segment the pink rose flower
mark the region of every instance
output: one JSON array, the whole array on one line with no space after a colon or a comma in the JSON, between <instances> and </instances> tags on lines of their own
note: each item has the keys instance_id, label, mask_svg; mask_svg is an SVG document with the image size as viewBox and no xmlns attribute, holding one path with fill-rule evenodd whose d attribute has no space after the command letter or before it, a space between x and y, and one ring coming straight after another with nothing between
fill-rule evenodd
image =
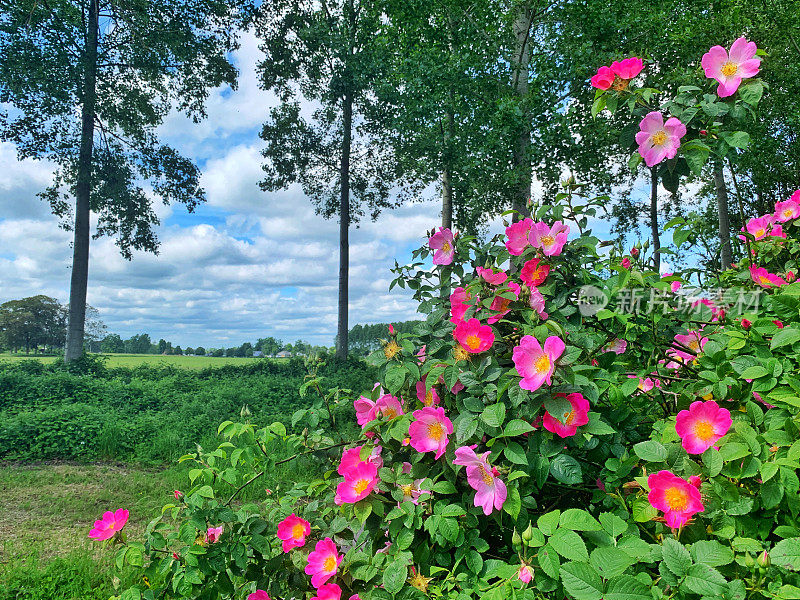
<instances>
[{"instance_id":1,"label":"pink rose flower","mask_svg":"<svg viewBox=\"0 0 800 600\"><path fill-rule=\"evenodd\" d=\"M769 273L765 268L752 265L750 268L751 279L758 285L763 288L768 289L774 287L778 287L788 284L785 280L778 275Z\"/></svg>"},{"instance_id":2,"label":"pink rose flower","mask_svg":"<svg viewBox=\"0 0 800 600\"><path fill-rule=\"evenodd\" d=\"M764 216L750 219L746 225L746 231L752 235L756 241L762 240L769 235L773 227L773 215L766 215ZM744 241L746 238L740 235L739 238Z\"/></svg>"},{"instance_id":3,"label":"pink rose flower","mask_svg":"<svg viewBox=\"0 0 800 600\"><path fill-rule=\"evenodd\" d=\"M480 353L486 351L493 345L495 338L494 334L490 326L481 324L477 318L472 318L467 321L462 321L457 324L453 332L454 339L469 353Z\"/></svg>"},{"instance_id":4,"label":"pink rose flower","mask_svg":"<svg viewBox=\"0 0 800 600\"><path fill-rule=\"evenodd\" d=\"M540 259L536 258L528 261L523 265L519 276L524 283L531 288L536 287L544 283L550 271L550 265L540 264Z\"/></svg>"},{"instance_id":5,"label":"pink rose flower","mask_svg":"<svg viewBox=\"0 0 800 600\"><path fill-rule=\"evenodd\" d=\"M618 355L622 354L626 351L627 347L627 341L617 338L616 338L603 347L603 352L613 352Z\"/></svg>"},{"instance_id":6,"label":"pink rose flower","mask_svg":"<svg viewBox=\"0 0 800 600\"><path fill-rule=\"evenodd\" d=\"M305 568L305 573L312 576L311 581L312 585L319 590L331 577L335 575L343 557L338 554L338 550L336 545L330 537L328 537L317 542L315 550L308 555L308 563Z\"/></svg>"},{"instance_id":7,"label":"pink rose flower","mask_svg":"<svg viewBox=\"0 0 800 600\"><path fill-rule=\"evenodd\" d=\"M556 221L551 228L545 222L538 222L533 225L528 236L529 242L533 247L541 249L545 256L557 256L561 254L563 248L566 243L570 228L560 221Z\"/></svg>"},{"instance_id":8,"label":"pink rose flower","mask_svg":"<svg viewBox=\"0 0 800 600\"><path fill-rule=\"evenodd\" d=\"M418 400L425 406L428 407L438 406L440 403L440 398L434 386L432 386L430 390L426 391L426 385L425 381L419 381L416 385L416 391Z\"/></svg>"},{"instance_id":9,"label":"pink rose flower","mask_svg":"<svg viewBox=\"0 0 800 600\"><path fill-rule=\"evenodd\" d=\"M477 267L476 270L477 274L488 283L492 285L500 285L506 281L509 276L501 270L497 272L490 268Z\"/></svg>"},{"instance_id":10,"label":"pink rose flower","mask_svg":"<svg viewBox=\"0 0 800 600\"><path fill-rule=\"evenodd\" d=\"M263 590L258 589L253 593L252 593L247 596L247 600L271 600L267 592Z\"/></svg>"},{"instance_id":11,"label":"pink rose flower","mask_svg":"<svg viewBox=\"0 0 800 600\"><path fill-rule=\"evenodd\" d=\"M544 297L538 289L534 287L530 289L530 295L529 304L532 309L536 312L540 319L545 320L548 318L548 314L545 310L545 301Z\"/></svg>"},{"instance_id":12,"label":"pink rose flower","mask_svg":"<svg viewBox=\"0 0 800 600\"><path fill-rule=\"evenodd\" d=\"M576 392L568 395L562 393L556 394L556 396L566 398L571 406L570 410L561 415L563 421L556 418L546 411L543 418L543 425L545 429L563 438L574 436L577 432L577 427L588 424L589 402L585 399L581 393Z\"/></svg>"},{"instance_id":13,"label":"pink rose flower","mask_svg":"<svg viewBox=\"0 0 800 600\"><path fill-rule=\"evenodd\" d=\"M602 90L608 90L614 81L615 75L611 68L607 66L602 66L598 68L597 72L590 80L591 85L596 88Z\"/></svg>"},{"instance_id":14,"label":"pink rose flower","mask_svg":"<svg viewBox=\"0 0 800 600\"><path fill-rule=\"evenodd\" d=\"M210 527L207 529L206 538L207 543L211 544L217 542L221 536L223 532L224 528L222 525L217 527Z\"/></svg>"},{"instance_id":15,"label":"pink rose flower","mask_svg":"<svg viewBox=\"0 0 800 600\"><path fill-rule=\"evenodd\" d=\"M796 219L800 216L800 189L794 193L790 199L775 204L775 211L774 215L775 220L781 223Z\"/></svg>"},{"instance_id":16,"label":"pink rose flower","mask_svg":"<svg viewBox=\"0 0 800 600\"><path fill-rule=\"evenodd\" d=\"M628 257L624 257L621 262L623 268L628 269L632 268L631 267L631 262L629 258Z\"/></svg>"},{"instance_id":17,"label":"pink rose flower","mask_svg":"<svg viewBox=\"0 0 800 600\"><path fill-rule=\"evenodd\" d=\"M694 514L705 511L699 490L688 482L668 471L663 470L649 476L648 481L649 492L648 499L651 505L658 510L664 512L666 524L673 529L677 529L685 525Z\"/></svg>"},{"instance_id":18,"label":"pink rose flower","mask_svg":"<svg viewBox=\"0 0 800 600\"><path fill-rule=\"evenodd\" d=\"M518 570L517 575L518 579L524 583L530 583L533 577L533 569L527 564L521 564Z\"/></svg>"},{"instance_id":19,"label":"pink rose flower","mask_svg":"<svg viewBox=\"0 0 800 600\"><path fill-rule=\"evenodd\" d=\"M632 79L638 75L642 71L644 66L642 60L637 57L631 57L620 61L616 61L612 62L611 67L612 72L621 79L626 80Z\"/></svg>"},{"instance_id":20,"label":"pink rose flower","mask_svg":"<svg viewBox=\"0 0 800 600\"><path fill-rule=\"evenodd\" d=\"M405 414L403 408L402 403L395 397L389 394L384 394L377 399L376 406L376 414L385 420L390 420L398 416Z\"/></svg>"},{"instance_id":21,"label":"pink rose flower","mask_svg":"<svg viewBox=\"0 0 800 600\"><path fill-rule=\"evenodd\" d=\"M757 47L754 42L748 42L745 37L740 37L733 43L729 52L721 46L717 45L710 48L708 52L703 55L701 63L707 78L716 80L719 84L717 91L720 98L729 97L737 91L743 79L754 77L760 71L760 59L755 58Z\"/></svg>"},{"instance_id":22,"label":"pink rose flower","mask_svg":"<svg viewBox=\"0 0 800 600\"><path fill-rule=\"evenodd\" d=\"M691 404L688 410L681 410L676 417L676 431L681 438L682 445L688 454L701 454L713 445L726 434L732 424L730 412L724 408L720 408L714 400L704 402L696 401Z\"/></svg>"},{"instance_id":23,"label":"pink rose flower","mask_svg":"<svg viewBox=\"0 0 800 600\"><path fill-rule=\"evenodd\" d=\"M451 312L451 316L450 321L455 325L462 321L466 311L472 306L468 302L472 299L472 295L462 287L458 287L450 294Z\"/></svg>"},{"instance_id":24,"label":"pink rose flower","mask_svg":"<svg viewBox=\"0 0 800 600\"><path fill-rule=\"evenodd\" d=\"M336 493L334 502L338 505L355 503L367 497L374 489L378 482L377 471L378 469L375 464L368 462L360 462L350 467L343 474L344 480L337 485Z\"/></svg>"},{"instance_id":25,"label":"pink rose flower","mask_svg":"<svg viewBox=\"0 0 800 600\"><path fill-rule=\"evenodd\" d=\"M87 536L98 541L102 541L112 538L116 532L123 530L129 518L129 511L125 509L118 509L114 512L108 511L105 512L100 520L96 520L93 527Z\"/></svg>"},{"instance_id":26,"label":"pink rose flower","mask_svg":"<svg viewBox=\"0 0 800 600\"><path fill-rule=\"evenodd\" d=\"M452 263L454 259L455 249L454 237L452 231L448 229L440 227L438 232L433 235L429 240L429 247L434 250L433 261L433 265L448 265Z\"/></svg>"},{"instance_id":27,"label":"pink rose flower","mask_svg":"<svg viewBox=\"0 0 800 600\"><path fill-rule=\"evenodd\" d=\"M398 487L403 494L403 498L399 503L410 501L415 505L419 503L418 497L424 492L420 486L424 479L423 478L412 481L414 483L403 485L398 484Z\"/></svg>"},{"instance_id":28,"label":"pink rose flower","mask_svg":"<svg viewBox=\"0 0 800 600\"><path fill-rule=\"evenodd\" d=\"M492 324L497 322L510 311L509 306L512 300L499 295L500 292L506 293L510 291L514 296L514 300L519 299L521 289L519 285L513 281L509 281L506 287L498 290L498 295L494 297L489 309L497 312L487 319L487 323Z\"/></svg>"},{"instance_id":29,"label":"pink rose flower","mask_svg":"<svg viewBox=\"0 0 800 600\"><path fill-rule=\"evenodd\" d=\"M360 462L369 462L375 465L379 470L383 465L383 460L381 456L382 447L377 445L373 447L369 456L366 461L362 461L361 456L361 451L363 447L360 445L344 451L343 452L339 467L337 469L338 474L343 476L357 466Z\"/></svg>"},{"instance_id":30,"label":"pink rose flower","mask_svg":"<svg viewBox=\"0 0 800 600\"><path fill-rule=\"evenodd\" d=\"M640 123L640 131L635 135L636 142L639 146L639 152L648 167L652 167L660 163L664 160L674 158L680 146L680 140L686 133L686 127L679 119L672 117L665 122L661 113L656 110L647 114Z\"/></svg>"},{"instance_id":31,"label":"pink rose flower","mask_svg":"<svg viewBox=\"0 0 800 600\"><path fill-rule=\"evenodd\" d=\"M513 361L518 372L522 379L520 383L520 388L532 391L538 390L544 383L551 386L551 380L555 367L555 362L563 353L565 349L565 342L556 336L547 337L543 348L535 337L527 335L522 337L519 345L514 348L512 355Z\"/></svg>"},{"instance_id":32,"label":"pink rose flower","mask_svg":"<svg viewBox=\"0 0 800 600\"><path fill-rule=\"evenodd\" d=\"M476 491L474 506L482 508L485 515L489 515L495 509L500 511L507 497L507 489L504 483L499 479L497 470L489 464L488 459L490 452L486 452L479 456L475 452L473 447L463 446L455 450L455 458L452 464L465 466L469 485Z\"/></svg>"},{"instance_id":33,"label":"pink rose flower","mask_svg":"<svg viewBox=\"0 0 800 600\"><path fill-rule=\"evenodd\" d=\"M445 451L448 443L448 435L453 433L453 424L446 416L443 408L426 407L411 413L415 420L409 426L410 445L420 453L435 452L435 459L440 458Z\"/></svg>"},{"instance_id":34,"label":"pink rose flower","mask_svg":"<svg viewBox=\"0 0 800 600\"><path fill-rule=\"evenodd\" d=\"M293 513L278 524L277 531L277 537L282 540L283 551L286 553L290 552L292 548L301 547L305 544L306 538L310 533L311 529L309 522L299 517Z\"/></svg>"},{"instance_id":35,"label":"pink rose flower","mask_svg":"<svg viewBox=\"0 0 800 600\"><path fill-rule=\"evenodd\" d=\"M505 243L507 249L510 254L517 256L521 255L528 245L528 236L534 222L529 218L513 223L513 224L506 228L506 235L508 239Z\"/></svg>"}]
</instances>

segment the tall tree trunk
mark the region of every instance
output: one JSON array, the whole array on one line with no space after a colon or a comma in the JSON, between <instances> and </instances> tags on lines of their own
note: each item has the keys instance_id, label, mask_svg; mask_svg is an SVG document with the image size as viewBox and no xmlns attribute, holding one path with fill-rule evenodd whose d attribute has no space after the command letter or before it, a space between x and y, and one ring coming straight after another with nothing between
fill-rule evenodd
<instances>
[{"instance_id":1,"label":"tall tree trunk","mask_svg":"<svg viewBox=\"0 0 800 600\"><path fill-rule=\"evenodd\" d=\"M661 260L660 255L660 233L658 221L658 176L656 168L651 168L651 178L650 215L650 221L653 249L653 253L654 267L657 272L660 272L660 264Z\"/></svg>"},{"instance_id":2,"label":"tall tree trunk","mask_svg":"<svg viewBox=\"0 0 800 600\"><path fill-rule=\"evenodd\" d=\"M530 55L530 47L529 40L532 17L531 6L524 4L519 7L513 27L516 42L513 60L514 74L514 91L519 105L523 107L521 120L514 140L512 161L517 180L517 185L513 195L512 207L516 212L513 217L515 221L529 215L527 204L531 196L531 126L529 119L528 111L524 108L527 103Z\"/></svg>"},{"instance_id":3,"label":"tall tree trunk","mask_svg":"<svg viewBox=\"0 0 800 600\"><path fill-rule=\"evenodd\" d=\"M353 99L351 93L348 89L343 99L343 133L340 162L340 240L339 290L338 299L338 330L336 356L338 360L345 360L348 355L348 317L349 295L349 238L350 208L350 167L352 132L352 117Z\"/></svg>"},{"instance_id":4,"label":"tall tree trunk","mask_svg":"<svg viewBox=\"0 0 800 600\"><path fill-rule=\"evenodd\" d=\"M451 164L452 149L451 146L454 135L454 117L452 107L448 107L446 114L446 121L447 121L443 138L444 150L444 164L441 176L442 190L442 227L452 229L453 195Z\"/></svg>"},{"instance_id":5,"label":"tall tree trunk","mask_svg":"<svg viewBox=\"0 0 800 600\"><path fill-rule=\"evenodd\" d=\"M732 261L732 253L730 237L730 224L727 186L724 178L723 165L721 160L714 160L713 165L713 172L717 203L720 246L720 258L721 270L726 270L730 268Z\"/></svg>"},{"instance_id":6,"label":"tall tree trunk","mask_svg":"<svg viewBox=\"0 0 800 600\"><path fill-rule=\"evenodd\" d=\"M81 118L82 125L76 188L76 203L68 326L64 359L68 363L80 357L83 351L88 274L90 231L90 199L94 125L96 102L96 81L98 50L98 4L99 0L89 0L88 26L84 58L84 80L83 84Z\"/></svg>"}]
</instances>

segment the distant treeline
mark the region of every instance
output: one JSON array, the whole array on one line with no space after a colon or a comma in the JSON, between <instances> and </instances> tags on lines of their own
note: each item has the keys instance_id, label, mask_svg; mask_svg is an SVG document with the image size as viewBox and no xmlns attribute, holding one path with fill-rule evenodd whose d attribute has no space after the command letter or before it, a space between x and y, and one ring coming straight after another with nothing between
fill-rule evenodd
<instances>
[{"instance_id":1,"label":"distant treeline","mask_svg":"<svg viewBox=\"0 0 800 600\"><path fill-rule=\"evenodd\" d=\"M163 339L159 339L157 343L153 342L148 334L141 333L124 340L117 334L111 334L105 337L100 344L99 352L107 353L189 355L223 357L275 356L282 353L293 356L302 356L314 353L327 352L329 348L322 346L316 346L300 340L293 343L287 343L273 337L260 338L254 343L246 342L238 346L223 348L189 347L183 348Z\"/></svg>"}]
</instances>

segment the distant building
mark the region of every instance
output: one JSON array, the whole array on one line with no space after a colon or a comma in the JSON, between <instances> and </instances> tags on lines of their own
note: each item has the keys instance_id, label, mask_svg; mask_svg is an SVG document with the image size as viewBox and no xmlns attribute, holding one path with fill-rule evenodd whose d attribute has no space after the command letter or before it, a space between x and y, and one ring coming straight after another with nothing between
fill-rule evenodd
<instances>
[{"instance_id":1,"label":"distant building","mask_svg":"<svg viewBox=\"0 0 800 600\"><path fill-rule=\"evenodd\" d=\"M253 357L258 358L263 357L264 355L263 351L258 350L254 350L256 351L253 351Z\"/></svg>"},{"instance_id":2,"label":"distant building","mask_svg":"<svg viewBox=\"0 0 800 600\"><path fill-rule=\"evenodd\" d=\"M292 353L285 350L278 352L276 355L277 358L290 358L292 357Z\"/></svg>"}]
</instances>

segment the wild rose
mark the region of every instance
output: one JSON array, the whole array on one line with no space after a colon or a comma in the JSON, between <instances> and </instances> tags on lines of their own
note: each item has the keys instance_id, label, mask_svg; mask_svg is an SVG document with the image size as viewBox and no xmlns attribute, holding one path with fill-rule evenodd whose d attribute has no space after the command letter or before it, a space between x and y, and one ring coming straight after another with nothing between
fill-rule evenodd
<instances>
[{"instance_id":1,"label":"wild rose","mask_svg":"<svg viewBox=\"0 0 800 600\"><path fill-rule=\"evenodd\" d=\"M378 481L377 474L378 468L374 464L367 462L360 462L343 472L344 480L337 485L336 493L334 502L338 505L355 503L367 497L374 489Z\"/></svg>"},{"instance_id":2,"label":"wild rose","mask_svg":"<svg viewBox=\"0 0 800 600\"><path fill-rule=\"evenodd\" d=\"M411 413L415 420L409 426L410 445L420 453L435 452L435 459L439 459L445 451L448 443L448 435L453 433L453 424L446 416L443 408L426 407Z\"/></svg>"},{"instance_id":3,"label":"wild rose","mask_svg":"<svg viewBox=\"0 0 800 600\"><path fill-rule=\"evenodd\" d=\"M603 347L603 352L613 352L618 355L622 354L626 351L627 347L627 341L623 340L619 338L616 338L610 342Z\"/></svg>"},{"instance_id":4,"label":"wild rose","mask_svg":"<svg viewBox=\"0 0 800 600\"><path fill-rule=\"evenodd\" d=\"M247 596L247 600L271 600L267 592L263 590L258 589L253 593L252 593Z\"/></svg>"},{"instance_id":5,"label":"wild rose","mask_svg":"<svg viewBox=\"0 0 800 600\"><path fill-rule=\"evenodd\" d=\"M394 336L395 334L394 328L392 324L389 324L388 329L389 334L390 336Z\"/></svg>"},{"instance_id":6,"label":"wild rose","mask_svg":"<svg viewBox=\"0 0 800 600\"><path fill-rule=\"evenodd\" d=\"M376 414L385 420L390 420L398 416L405 415L401 401L397 398L389 394L384 394L377 399L376 406Z\"/></svg>"},{"instance_id":7,"label":"wild rose","mask_svg":"<svg viewBox=\"0 0 800 600\"><path fill-rule=\"evenodd\" d=\"M507 489L504 483L498 477L499 472L489 464L488 459L490 452L486 452L479 456L475 452L473 447L463 446L455 450L455 458L452 464L465 466L469 485L476 491L474 506L482 508L485 515L489 515L495 509L500 511L507 497Z\"/></svg>"},{"instance_id":8,"label":"wild rose","mask_svg":"<svg viewBox=\"0 0 800 600\"><path fill-rule=\"evenodd\" d=\"M114 512L108 511L104 512L102 518L95 521L93 526L88 535L89 538L99 541L103 541L112 538L116 532L123 530L129 518L129 511L125 509L118 509Z\"/></svg>"},{"instance_id":9,"label":"wild rose","mask_svg":"<svg viewBox=\"0 0 800 600\"><path fill-rule=\"evenodd\" d=\"M639 256L640 252L639 248L635 247L632 247L630 251L631 257L632 255L635 259L636 258Z\"/></svg>"},{"instance_id":10,"label":"wild rose","mask_svg":"<svg viewBox=\"0 0 800 600\"><path fill-rule=\"evenodd\" d=\"M762 240L769 235L773 225L773 215L766 215L764 216L750 219L746 225L746 231L751 234L756 241ZM745 241L745 237L740 235L739 238Z\"/></svg>"},{"instance_id":11,"label":"wild rose","mask_svg":"<svg viewBox=\"0 0 800 600\"><path fill-rule=\"evenodd\" d=\"M782 321L778 320L773 320L773 322L779 329L783 329L784 327L784 325Z\"/></svg>"},{"instance_id":12,"label":"wild rose","mask_svg":"<svg viewBox=\"0 0 800 600\"><path fill-rule=\"evenodd\" d=\"M451 316L450 321L456 325L463 320L464 315L471 306L468 302L472 298L471 294L462 287L458 287L450 294L451 312Z\"/></svg>"},{"instance_id":13,"label":"wild rose","mask_svg":"<svg viewBox=\"0 0 800 600\"><path fill-rule=\"evenodd\" d=\"M224 528L222 525L217 527L208 527L206 534L206 542L210 544L217 542L221 536L223 532Z\"/></svg>"},{"instance_id":14,"label":"wild rose","mask_svg":"<svg viewBox=\"0 0 800 600\"><path fill-rule=\"evenodd\" d=\"M337 547L331 538L328 537L317 542L315 550L308 554L308 562L305 568L305 573L312 576L311 583L315 588L319 588L335 575L343 557L339 555Z\"/></svg>"},{"instance_id":15,"label":"wild rose","mask_svg":"<svg viewBox=\"0 0 800 600\"><path fill-rule=\"evenodd\" d=\"M760 59L756 58L757 47L754 42L748 42L745 37L740 37L733 43L729 53L724 47L717 45L711 48L702 56L701 63L707 78L716 80L719 84L717 91L719 97L724 98L733 95L738 89L743 79L754 77L760 71Z\"/></svg>"},{"instance_id":16,"label":"wild rose","mask_svg":"<svg viewBox=\"0 0 800 600\"><path fill-rule=\"evenodd\" d=\"M543 348L536 338L530 335L526 335L521 338L519 345L514 348L512 358L518 373L523 378L520 382L520 387L533 392L538 389L545 383L551 386L551 380L555 367L555 362L563 353L565 349L565 343L556 336L548 336Z\"/></svg>"},{"instance_id":17,"label":"wild rose","mask_svg":"<svg viewBox=\"0 0 800 600\"><path fill-rule=\"evenodd\" d=\"M540 319L545 320L548 318L548 314L545 310L545 301L544 297L536 287L530 289L529 305L538 315Z\"/></svg>"},{"instance_id":18,"label":"wild rose","mask_svg":"<svg viewBox=\"0 0 800 600\"><path fill-rule=\"evenodd\" d=\"M361 455L363 447L360 445L350 449L344 450L337 471L338 474L343 476L349 472L361 462L369 462L375 465L379 470L383 465L383 460L381 456L382 447L378 445L374 446L366 460L362 460Z\"/></svg>"},{"instance_id":19,"label":"wild rose","mask_svg":"<svg viewBox=\"0 0 800 600\"><path fill-rule=\"evenodd\" d=\"M433 235L429 240L429 247L434 250L433 261L433 265L448 265L452 263L454 259L455 249L453 232L449 229L440 227L438 232Z\"/></svg>"},{"instance_id":20,"label":"wild rose","mask_svg":"<svg viewBox=\"0 0 800 600\"><path fill-rule=\"evenodd\" d=\"M490 268L477 267L476 270L477 274L488 283L492 285L501 285L507 280L508 276L506 273L501 270L497 272Z\"/></svg>"},{"instance_id":21,"label":"wild rose","mask_svg":"<svg viewBox=\"0 0 800 600\"><path fill-rule=\"evenodd\" d=\"M544 256L556 256L560 255L565 244L566 244L570 228L560 221L556 221L552 227L543 222L534 223L531 229L528 238L530 244L534 247L542 250Z\"/></svg>"},{"instance_id":22,"label":"wild rose","mask_svg":"<svg viewBox=\"0 0 800 600\"><path fill-rule=\"evenodd\" d=\"M180 500L184 495L180 490L174 490L173 493L174 497L176 500Z\"/></svg>"},{"instance_id":23,"label":"wild rose","mask_svg":"<svg viewBox=\"0 0 800 600\"><path fill-rule=\"evenodd\" d=\"M498 290L498 295L495 296L489 309L497 313L487 318L487 323L492 324L498 322L504 316L510 312L509 306L512 300L510 298L506 298L499 294L503 293L508 294L509 292L513 294L515 300L520 298L519 297L521 290L520 286L511 280L504 289Z\"/></svg>"},{"instance_id":24,"label":"wild rose","mask_svg":"<svg viewBox=\"0 0 800 600\"><path fill-rule=\"evenodd\" d=\"M680 288L683 284L679 281L674 281L670 282L670 288L672 293L676 293ZM673 273L669 272L663 274L663 277L669 277L673 275Z\"/></svg>"},{"instance_id":25,"label":"wild rose","mask_svg":"<svg viewBox=\"0 0 800 600\"><path fill-rule=\"evenodd\" d=\"M377 412L376 403L363 395L354 401L354 407L358 424L364 426L377 418Z\"/></svg>"},{"instance_id":26,"label":"wild rose","mask_svg":"<svg viewBox=\"0 0 800 600\"><path fill-rule=\"evenodd\" d=\"M744 329L748 329L752 326L752 322L748 319L744 318L741 319L741 324Z\"/></svg>"},{"instance_id":27,"label":"wild rose","mask_svg":"<svg viewBox=\"0 0 800 600\"><path fill-rule=\"evenodd\" d=\"M602 66L598 68L597 72L590 80L591 85L596 88L602 90L608 90L611 86L615 79L615 74L609 66Z\"/></svg>"},{"instance_id":28,"label":"wild rose","mask_svg":"<svg viewBox=\"0 0 800 600\"><path fill-rule=\"evenodd\" d=\"M668 526L673 529L678 529L685 525L694 514L704 511L704 507L699 490L688 482L668 471L663 470L648 476L648 483L649 491L648 498L651 505L658 510L664 512L665 520Z\"/></svg>"},{"instance_id":29,"label":"wild rose","mask_svg":"<svg viewBox=\"0 0 800 600\"><path fill-rule=\"evenodd\" d=\"M520 278L526 285L532 288L536 287L544 283L550 271L550 265L540 264L540 258L535 258L526 262L523 266L520 272Z\"/></svg>"},{"instance_id":30,"label":"wild rose","mask_svg":"<svg viewBox=\"0 0 800 600\"><path fill-rule=\"evenodd\" d=\"M644 66L642 60L637 57L631 57L620 61L614 61L611 65L611 69L616 76L623 80L630 80L640 74Z\"/></svg>"},{"instance_id":31,"label":"wild rose","mask_svg":"<svg viewBox=\"0 0 800 600\"><path fill-rule=\"evenodd\" d=\"M397 483L397 486L403 494L403 496L399 503L410 501L416 506L419 502L418 498L424 493L420 486L424 479L424 478L414 480L412 483L402 485Z\"/></svg>"},{"instance_id":32,"label":"wild rose","mask_svg":"<svg viewBox=\"0 0 800 600\"><path fill-rule=\"evenodd\" d=\"M790 199L775 204L775 211L774 215L775 220L781 223L796 219L800 216L800 189L794 193Z\"/></svg>"},{"instance_id":33,"label":"wild rose","mask_svg":"<svg viewBox=\"0 0 800 600\"><path fill-rule=\"evenodd\" d=\"M790 270L785 273L785 280L788 282L793 282L796 278L796 274L792 271Z\"/></svg>"},{"instance_id":34,"label":"wild rose","mask_svg":"<svg viewBox=\"0 0 800 600\"><path fill-rule=\"evenodd\" d=\"M763 267L757 267L751 264L750 269L751 279L758 285L763 288L768 289L774 287L778 287L788 284L785 280L778 275L770 273Z\"/></svg>"},{"instance_id":35,"label":"wild rose","mask_svg":"<svg viewBox=\"0 0 800 600\"><path fill-rule=\"evenodd\" d=\"M524 563L520 565L517 573L517 577L521 582L526 583L530 583L533 577L533 570L530 565Z\"/></svg>"},{"instance_id":36,"label":"wild rose","mask_svg":"<svg viewBox=\"0 0 800 600\"><path fill-rule=\"evenodd\" d=\"M577 392L568 394L558 393L555 397L564 397L569 403L571 408L560 415L560 420L546 411L543 418L543 425L546 430L557 435L562 438L574 436L577 432L577 427L588 424L589 402L584 398L582 394Z\"/></svg>"},{"instance_id":37,"label":"wild rose","mask_svg":"<svg viewBox=\"0 0 800 600\"><path fill-rule=\"evenodd\" d=\"M631 262L629 258L628 257L624 257L621 263L623 268L628 269L628 271L631 267Z\"/></svg>"},{"instance_id":38,"label":"wild rose","mask_svg":"<svg viewBox=\"0 0 800 600\"><path fill-rule=\"evenodd\" d=\"M720 408L716 402L712 400L706 402L696 401L691 404L688 410L681 410L676 417L676 431L681 439L682 445L689 454L701 454L713 445L728 432L732 424L730 412L724 408Z\"/></svg>"},{"instance_id":39,"label":"wild rose","mask_svg":"<svg viewBox=\"0 0 800 600\"><path fill-rule=\"evenodd\" d=\"M680 146L680 140L686 133L686 127L679 119L672 117L665 122L661 113L656 110L647 114L639 124L640 130L635 137L639 152L648 167L652 167L660 163L664 160L674 158Z\"/></svg>"},{"instance_id":40,"label":"wild rose","mask_svg":"<svg viewBox=\"0 0 800 600\"><path fill-rule=\"evenodd\" d=\"M310 523L292 513L277 525L277 536L282 542L282 546L284 553L288 553L294 548L303 546L311 530Z\"/></svg>"},{"instance_id":41,"label":"wild rose","mask_svg":"<svg viewBox=\"0 0 800 600\"><path fill-rule=\"evenodd\" d=\"M480 353L486 351L493 345L495 338L491 328L487 325L482 325L477 318L472 318L467 321L462 321L457 324L453 332L454 339L469 353Z\"/></svg>"},{"instance_id":42,"label":"wild rose","mask_svg":"<svg viewBox=\"0 0 800 600\"><path fill-rule=\"evenodd\" d=\"M419 381L416 385L416 391L418 400L425 406L428 407L438 406L440 403L440 398L436 389L432 385L431 389L426 391L426 385L425 381Z\"/></svg>"},{"instance_id":43,"label":"wild rose","mask_svg":"<svg viewBox=\"0 0 800 600\"><path fill-rule=\"evenodd\" d=\"M529 245L528 238L533 222L530 217L512 224L506 228L506 235L508 239L505 243L506 248L511 255L520 256Z\"/></svg>"}]
</instances>

